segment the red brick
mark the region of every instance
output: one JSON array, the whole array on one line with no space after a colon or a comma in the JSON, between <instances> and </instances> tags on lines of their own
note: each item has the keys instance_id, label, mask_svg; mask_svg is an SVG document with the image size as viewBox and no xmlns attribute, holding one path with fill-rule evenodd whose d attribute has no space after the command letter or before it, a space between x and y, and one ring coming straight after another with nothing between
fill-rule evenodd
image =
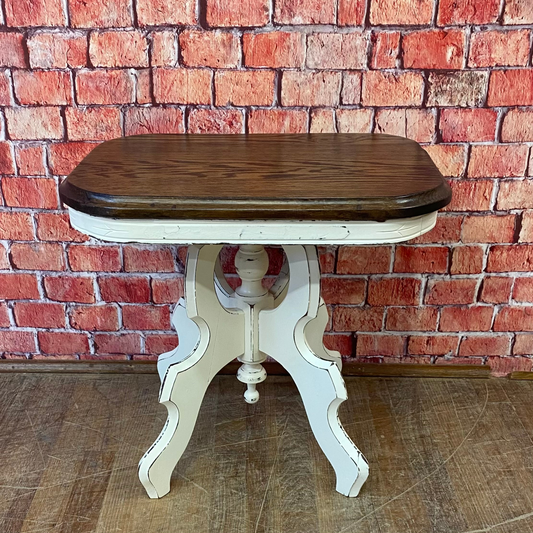
<instances>
[{"instance_id":1,"label":"red brick","mask_svg":"<svg viewBox=\"0 0 533 533\"><path fill-rule=\"evenodd\" d=\"M533 302L533 278L529 277L524 277L520 278L516 278L513 289L513 300L520 302L527 302L529 303ZM508 281L511 281L510 277Z\"/></svg>"},{"instance_id":2,"label":"red brick","mask_svg":"<svg viewBox=\"0 0 533 533\"><path fill-rule=\"evenodd\" d=\"M67 129L69 140L82 141L93 140L102 141L120 137L122 135L120 123L121 119L119 108L66 108L66 115Z\"/></svg>"},{"instance_id":3,"label":"red brick","mask_svg":"<svg viewBox=\"0 0 533 533\"><path fill-rule=\"evenodd\" d=\"M513 283L513 279L509 277L504 277L488 276L483 279L479 300L486 303L493 303L495 304L506 303L510 300L511 288Z\"/></svg>"},{"instance_id":4,"label":"red brick","mask_svg":"<svg viewBox=\"0 0 533 533\"><path fill-rule=\"evenodd\" d=\"M507 242L512 243L514 239L514 235L516 219L515 215L506 215L502 216L496 215L485 215L481 216L469 216L465 217L462 230L461 240L464 242L475 243Z\"/></svg>"},{"instance_id":5,"label":"red brick","mask_svg":"<svg viewBox=\"0 0 533 533\"><path fill-rule=\"evenodd\" d=\"M123 318L123 324L126 329L135 330L170 330L170 315L168 306L140 306L136 305L134 306L123 306L122 310Z\"/></svg>"},{"instance_id":6,"label":"red brick","mask_svg":"<svg viewBox=\"0 0 533 533\"><path fill-rule=\"evenodd\" d=\"M11 327L10 326L10 319L8 314L8 310L7 306L5 302L1 302L3 303L0 303L0 327L5 328Z\"/></svg>"},{"instance_id":7,"label":"red brick","mask_svg":"<svg viewBox=\"0 0 533 533\"><path fill-rule=\"evenodd\" d=\"M281 82L281 101L283 106L334 106L338 104L341 84L341 74L338 72L308 72L284 71Z\"/></svg>"},{"instance_id":8,"label":"red brick","mask_svg":"<svg viewBox=\"0 0 533 533\"><path fill-rule=\"evenodd\" d=\"M409 241L412 244L441 243L456 243L460 238L463 216L444 216L442 214L438 216L436 224L434 228L423 235Z\"/></svg>"},{"instance_id":9,"label":"red brick","mask_svg":"<svg viewBox=\"0 0 533 533\"><path fill-rule=\"evenodd\" d=\"M77 306L72 309L70 315L70 324L73 328L90 331L115 331L119 329L118 312L117 308L112 305L95 305L90 306Z\"/></svg>"},{"instance_id":10,"label":"red brick","mask_svg":"<svg viewBox=\"0 0 533 533\"><path fill-rule=\"evenodd\" d=\"M370 133L372 125L372 111L369 109L339 109L336 111L337 127L339 133Z\"/></svg>"},{"instance_id":11,"label":"red brick","mask_svg":"<svg viewBox=\"0 0 533 533\"><path fill-rule=\"evenodd\" d=\"M53 213L36 213L35 216L37 224L37 238L43 241L53 241L82 242L87 241L89 237L71 228L68 214L64 213L59 214Z\"/></svg>"},{"instance_id":12,"label":"red brick","mask_svg":"<svg viewBox=\"0 0 533 533\"><path fill-rule=\"evenodd\" d=\"M89 104L121 104L134 102L134 80L130 72L126 70L86 70L77 72L75 81L76 89L76 95L78 103L82 105Z\"/></svg>"},{"instance_id":13,"label":"red brick","mask_svg":"<svg viewBox=\"0 0 533 533\"><path fill-rule=\"evenodd\" d=\"M468 307L446 307L442 308L439 326L439 330L444 332L453 331L488 331L491 327L493 311L493 307L489 306L472 306Z\"/></svg>"},{"instance_id":14,"label":"red brick","mask_svg":"<svg viewBox=\"0 0 533 533\"><path fill-rule=\"evenodd\" d=\"M0 106L8 106L12 104L11 91L11 82L7 70L0 70Z\"/></svg>"},{"instance_id":15,"label":"red brick","mask_svg":"<svg viewBox=\"0 0 533 533\"><path fill-rule=\"evenodd\" d=\"M89 56L92 64L96 67L148 67L148 43L146 38L143 33L137 30L131 31L122 31L118 32L114 31L98 31L90 33L89 48Z\"/></svg>"},{"instance_id":16,"label":"red brick","mask_svg":"<svg viewBox=\"0 0 533 533\"><path fill-rule=\"evenodd\" d=\"M98 246L76 245L71 245L68 250L68 258L70 266L73 271L121 271L121 264L119 248L115 246Z\"/></svg>"},{"instance_id":17,"label":"red brick","mask_svg":"<svg viewBox=\"0 0 533 533\"><path fill-rule=\"evenodd\" d=\"M44 149L43 145L18 145L15 149L15 157L19 175L28 176L41 176L46 174L46 171L44 167ZM0 162L2 159L0 155Z\"/></svg>"},{"instance_id":18,"label":"red brick","mask_svg":"<svg viewBox=\"0 0 533 533\"><path fill-rule=\"evenodd\" d=\"M5 6L6 21L8 26L15 27L54 26L63 26L67 23L61 0L5 0L4 6Z\"/></svg>"},{"instance_id":19,"label":"red brick","mask_svg":"<svg viewBox=\"0 0 533 533\"><path fill-rule=\"evenodd\" d=\"M307 67L315 69L360 69L365 67L367 62L367 54L368 42L362 32L347 33L349 34L329 33L325 33L309 34L307 42Z\"/></svg>"},{"instance_id":20,"label":"red brick","mask_svg":"<svg viewBox=\"0 0 533 533\"><path fill-rule=\"evenodd\" d=\"M491 70L487 103L490 106L505 106L528 105L533 105L533 69L514 69L510 70Z\"/></svg>"},{"instance_id":21,"label":"red brick","mask_svg":"<svg viewBox=\"0 0 533 533\"><path fill-rule=\"evenodd\" d=\"M2 243L0 246L0 268L1 270L10 269L10 265L8 260L7 251L4 245Z\"/></svg>"},{"instance_id":22,"label":"red brick","mask_svg":"<svg viewBox=\"0 0 533 533\"><path fill-rule=\"evenodd\" d=\"M41 352L45 354L71 354L88 353L89 349L88 336L84 333L58 332L54 332L38 331L38 340Z\"/></svg>"},{"instance_id":23,"label":"red brick","mask_svg":"<svg viewBox=\"0 0 533 533\"><path fill-rule=\"evenodd\" d=\"M135 277L129 276L125 277L119 276L110 276L108 277L102 277L98 279L101 294L104 301L112 302L137 303L148 303L150 300L150 290L148 277Z\"/></svg>"},{"instance_id":24,"label":"red brick","mask_svg":"<svg viewBox=\"0 0 533 533\"><path fill-rule=\"evenodd\" d=\"M335 24L335 3L330 0L278 0L275 4L274 20L278 23L283 24Z\"/></svg>"},{"instance_id":25,"label":"red brick","mask_svg":"<svg viewBox=\"0 0 533 533\"><path fill-rule=\"evenodd\" d=\"M438 16L438 24L443 26L455 24L487 24L496 22L499 14L499 0L463 0L459 2L452 0L440 0Z\"/></svg>"},{"instance_id":26,"label":"red brick","mask_svg":"<svg viewBox=\"0 0 533 533\"><path fill-rule=\"evenodd\" d=\"M137 108L131 108L126 111L125 131L126 135L133 135L153 133L184 133L184 123L183 112L178 108L146 107L141 107Z\"/></svg>"},{"instance_id":27,"label":"red brick","mask_svg":"<svg viewBox=\"0 0 533 533\"><path fill-rule=\"evenodd\" d=\"M57 107L39 107L21 108L6 108L5 113L7 121L7 128L10 138L14 140L38 140L61 139L63 136L63 124L61 116L61 110Z\"/></svg>"},{"instance_id":28,"label":"red brick","mask_svg":"<svg viewBox=\"0 0 533 533\"><path fill-rule=\"evenodd\" d=\"M480 335L478 336L472 336L463 338L460 345L459 352L459 356L472 356L479 355L483 356L498 355L510 355L510 337L503 335Z\"/></svg>"},{"instance_id":29,"label":"red brick","mask_svg":"<svg viewBox=\"0 0 533 533\"><path fill-rule=\"evenodd\" d=\"M14 273L0 273L0 299L4 299L8 300L15 299L36 299L40 298L37 283L37 279L34 274Z\"/></svg>"},{"instance_id":30,"label":"red brick","mask_svg":"<svg viewBox=\"0 0 533 533\"><path fill-rule=\"evenodd\" d=\"M0 67L12 67L25 68L27 64L26 58L23 46L24 37L22 33L6 32L0 32Z\"/></svg>"},{"instance_id":31,"label":"red brick","mask_svg":"<svg viewBox=\"0 0 533 533\"><path fill-rule=\"evenodd\" d=\"M337 12L338 24L341 26L363 26L366 13L366 0L339 0L338 5L338 14Z\"/></svg>"},{"instance_id":32,"label":"red brick","mask_svg":"<svg viewBox=\"0 0 533 533\"><path fill-rule=\"evenodd\" d=\"M139 69L133 72L136 79L135 98L136 104L152 104L152 92L151 69Z\"/></svg>"},{"instance_id":33,"label":"red brick","mask_svg":"<svg viewBox=\"0 0 533 533\"><path fill-rule=\"evenodd\" d=\"M377 280L373 279L369 280L368 295L368 304L373 305L418 305L421 286L421 280L413 278L385 278Z\"/></svg>"},{"instance_id":34,"label":"red brick","mask_svg":"<svg viewBox=\"0 0 533 533\"><path fill-rule=\"evenodd\" d=\"M11 260L15 268L27 270L39 270L58 271L65 270L65 264L63 247L59 244L53 243L14 243L11 248Z\"/></svg>"},{"instance_id":35,"label":"red brick","mask_svg":"<svg viewBox=\"0 0 533 533\"><path fill-rule=\"evenodd\" d=\"M516 334L515 341L513 347L513 355L533 355L533 334Z\"/></svg>"},{"instance_id":36,"label":"red brick","mask_svg":"<svg viewBox=\"0 0 533 533\"><path fill-rule=\"evenodd\" d=\"M7 331L0 331L0 352L30 353L34 353L36 350L34 334L28 331L11 330Z\"/></svg>"},{"instance_id":37,"label":"red brick","mask_svg":"<svg viewBox=\"0 0 533 533\"><path fill-rule=\"evenodd\" d=\"M22 327L55 328L61 328L65 327L65 307L63 304L53 303L31 302L16 302L13 307L16 325Z\"/></svg>"},{"instance_id":38,"label":"red brick","mask_svg":"<svg viewBox=\"0 0 533 533\"><path fill-rule=\"evenodd\" d=\"M86 277L60 276L44 276L44 286L47 297L52 300L66 302L95 303L95 296L92 278Z\"/></svg>"},{"instance_id":39,"label":"red brick","mask_svg":"<svg viewBox=\"0 0 533 533\"><path fill-rule=\"evenodd\" d=\"M159 103L198 104L211 104L211 81L212 75L209 70L201 69L179 69L154 69L153 74L154 92L155 100Z\"/></svg>"},{"instance_id":40,"label":"red brick","mask_svg":"<svg viewBox=\"0 0 533 533\"><path fill-rule=\"evenodd\" d=\"M523 244L518 245L500 245L492 246L489 251L487 267L487 272L528 272L533 270L533 245Z\"/></svg>"},{"instance_id":41,"label":"red brick","mask_svg":"<svg viewBox=\"0 0 533 533\"><path fill-rule=\"evenodd\" d=\"M458 71L447 73L430 73L429 78L427 105L432 106L473 107L478 107L482 105L485 97L488 80L488 72L476 71Z\"/></svg>"},{"instance_id":42,"label":"red brick","mask_svg":"<svg viewBox=\"0 0 533 533\"><path fill-rule=\"evenodd\" d=\"M400 52L400 32L376 32L371 35L372 49L370 64L373 69L395 68Z\"/></svg>"},{"instance_id":43,"label":"red brick","mask_svg":"<svg viewBox=\"0 0 533 533\"><path fill-rule=\"evenodd\" d=\"M502 142L508 142L533 141L533 112L529 110L511 109L504 117L502 128Z\"/></svg>"},{"instance_id":44,"label":"red brick","mask_svg":"<svg viewBox=\"0 0 533 533\"><path fill-rule=\"evenodd\" d=\"M470 159L468 169L468 175L472 177L508 177L524 176L527 165L527 161L529 150L528 146L524 145L476 145L471 148Z\"/></svg>"},{"instance_id":45,"label":"red brick","mask_svg":"<svg viewBox=\"0 0 533 533\"><path fill-rule=\"evenodd\" d=\"M453 248L452 253L450 270L450 274L454 275L467 274L480 274L483 270L484 251L482 246L458 246Z\"/></svg>"},{"instance_id":46,"label":"red brick","mask_svg":"<svg viewBox=\"0 0 533 533\"><path fill-rule=\"evenodd\" d=\"M309 133L335 133L335 118L333 109L311 109L310 120Z\"/></svg>"},{"instance_id":47,"label":"red brick","mask_svg":"<svg viewBox=\"0 0 533 533\"><path fill-rule=\"evenodd\" d=\"M533 360L527 357L500 357L496 356L492 357L487 357L487 363L490 367L491 371L491 376L496 377L504 377L510 373L516 371L524 371L528 372L531 371Z\"/></svg>"},{"instance_id":48,"label":"red brick","mask_svg":"<svg viewBox=\"0 0 533 533\"><path fill-rule=\"evenodd\" d=\"M416 106L422 103L424 83L423 77L419 74L410 72L395 73L376 71L368 71L363 75L362 100L364 105L373 106Z\"/></svg>"},{"instance_id":49,"label":"red brick","mask_svg":"<svg viewBox=\"0 0 533 533\"><path fill-rule=\"evenodd\" d=\"M361 72L345 72L342 73L342 77L341 100L343 105L355 105L359 104L361 100L362 78ZM345 111L349 111L339 109L338 112ZM362 111L370 111L368 110L359 110Z\"/></svg>"},{"instance_id":50,"label":"red brick","mask_svg":"<svg viewBox=\"0 0 533 533\"><path fill-rule=\"evenodd\" d=\"M28 37L27 44L29 52L29 61L32 68L78 68L87 66L87 36L76 33L65 33L39 32Z\"/></svg>"},{"instance_id":51,"label":"red brick","mask_svg":"<svg viewBox=\"0 0 533 533\"><path fill-rule=\"evenodd\" d=\"M94 334L95 350L98 355L105 354L123 354L128 355L137 354L141 352L140 343L140 335L135 333L127 333L123 334Z\"/></svg>"},{"instance_id":52,"label":"red brick","mask_svg":"<svg viewBox=\"0 0 533 533\"><path fill-rule=\"evenodd\" d=\"M447 270L449 250L447 247L428 247L397 246L394 261L393 272L436 273L445 273Z\"/></svg>"},{"instance_id":53,"label":"red brick","mask_svg":"<svg viewBox=\"0 0 533 533\"><path fill-rule=\"evenodd\" d=\"M238 71L229 71L215 71L215 83L216 105L220 106L235 105L239 106L258 105L271 105L274 98L274 72L262 70Z\"/></svg>"},{"instance_id":54,"label":"red brick","mask_svg":"<svg viewBox=\"0 0 533 533\"><path fill-rule=\"evenodd\" d=\"M57 175L68 175L81 162L83 158L87 156L98 144L94 143L78 142L69 142L67 143L54 143L49 145L49 163L52 174Z\"/></svg>"},{"instance_id":55,"label":"red brick","mask_svg":"<svg viewBox=\"0 0 533 533\"><path fill-rule=\"evenodd\" d=\"M193 25L197 23L195 11L197 6L194 0L137 0L137 13L139 24L144 25Z\"/></svg>"},{"instance_id":56,"label":"red brick","mask_svg":"<svg viewBox=\"0 0 533 533\"><path fill-rule=\"evenodd\" d=\"M306 111L300 110L268 109L253 109L249 111L248 124L248 129L249 133L306 133L308 116Z\"/></svg>"},{"instance_id":57,"label":"red brick","mask_svg":"<svg viewBox=\"0 0 533 533\"><path fill-rule=\"evenodd\" d=\"M457 30L426 30L422 31L414 32L405 35L402 41L402 47L403 63L405 68L426 69L459 69L462 67L465 43L465 39L463 31Z\"/></svg>"},{"instance_id":58,"label":"red brick","mask_svg":"<svg viewBox=\"0 0 533 533\"><path fill-rule=\"evenodd\" d=\"M391 253L392 249L390 246L341 246L338 253L337 273L344 274L367 274L386 273L390 272Z\"/></svg>"},{"instance_id":59,"label":"red brick","mask_svg":"<svg viewBox=\"0 0 533 533\"><path fill-rule=\"evenodd\" d=\"M34 234L33 225L29 214L20 212L0 212L0 239L12 240L29 241L34 240Z\"/></svg>"},{"instance_id":60,"label":"red brick","mask_svg":"<svg viewBox=\"0 0 533 533\"><path fill-rule=\"evenodd\" d=\"M151 66L168 67L176 67L178 60L177 49L177 39L175 31L167 30L160 31L155 31L150 34L151 38Z\"/></svg>"},{"instance_id":61,"label":"red brick","mask_svg":"<svg viewBox=\"0 0 533 533\"><path fill-rule=\"evenodd\" d=\"M430 280L426 290L425 303L433 305L442 305L467 304L474 303L477 284L477 279L444 279L442 280Z\"/></svg>"},{"instance_id":62,"label":"red brick","mask_svg":"<svg viewBox=\"0 0 533 533\"><path fill-rule=\"evenodd\" d=\"M69 0L69 6L70 22L73 27L90 28L115 27L127 27L132 25L131 8L131 0L113 0L113 2L97 1L86 2L88 0Z\"/></svg>"},{"instance_id":63,"label":"red brick","mask_svg":"<svg viewBox=\"0 0 533 533\"><path fill-rule=\"evenodd\" d=\"M495 137L497 114L493 109L473 109L443 109L440 114L439 126L441 133L443 142L479 142L494 141Z\"/></svg>"},{"instance_id":64,"label":"red brick","mask_svg":"<svg viewBox=\"0 0 533 533\"><path fill-rule=\"evenodd\" d=\"M409 354L418 355L455 355L458 344L458 337L446 335L414 335L409 337L408 346L407 350Z\"/></svg>"},{"instance_id":65,"label":"red brick","mask_svg":"<svg viewBox=\"0 0 533 533\"><path fill-rule=\"evenodd\" d=\"M145 348L145 353L150 354L154 354L158 355L172 350L178 345L178 339L177 335L173 334L152 334L146 335Z\"/></svg>"},{"instance_id":66,"label":"red brick","mask_svg":"<svg viewBox=\"0 0 533 533\"><path fill-rule=\"evenodd\" d=\"M241 54L240 43L236 34L227 32L186 30L180 34L179 38L180 50L184 65L189 66L207 66L217 68L233 68L238 66Z\"/></svg>"},{"instance_id":67,"label":"red brick","mask_svg":"<svg viewBox=\"0 0 533 533\"><path fill-rule=\"evenodd\" d=\"M167 303L174 304L178 302L184 295L184 279L180 277L180 278L173 277L171 278L162 278L164 279L156 278L151 280L152 296L153 302L157 304Z\"/></svg>"},{"instance_id":68,"label":"red brick","mask_svg":"<svg viewBox=\"0 0 533 533\"><path fill-rule=\"evenodd\" d=\"M348 357L353 355L353 339L352 335L338 334L326 334L323 339L325 347L330 350L336 351L340 352L341 356Z\"/></svg>"},{"instance_id":69,"label":"red brick","mask_svg":"<svg viewBox=\"0 0 533 533\"><path fill-rule=\"evenodd\" d=\"M526 24L533 23L533 5L527 0L506 0L503 18L503 24Z\"/></svg>"},{"instance_id":70,"label":"red brick","mask_svg":"<svg viewBox=\"0 0 533 533\"><path fill-rule=\"evenodd\" d=\"M430 0L420 0L414 3L410 0L373 0L370 4L370 23L373 25L422 25L431 23L433 9L433 2Z\"/></svg>"},{"instance_id":71,"label":"red brick","mask_svg":"<svg viewBox=\"0 0 533 533\"><path fill-rule=\"evenodd\" d=\"M529 208L533 208L533 179L529 180L519 180L503 181L501 182L497 200L497 210L503 210Z\"/></svg>"},{"instance_id":72,"label":"red brick","mask_svg":"<svg viewBox=\"0 0 533 533\"><path fill-rule=\"evenodd\" d=\"M239 110L231 109L194 109L190 112L189 119L189 128L188 133L219 133L224 134L243 133L243 118L242 114Z\"/></svg>"},{"instance_id":73,"label":"red brick","mask_svg":"<svg viewBox=\"0 0 533 533\"><path fill-rule=\"evenodd\" d=\"M533 306L507 306L500 309L494 321L494 331L533 331Z\"/></svg>"},{"instance_id":74,"label":"red brick","mask_svg":"<svg viewBox=\"0 0 533 533\"><path fill-rule=\"evenodd\" d=\"M243 36L243 61L244 65L252 67L268 67L272 68L295 67L302 67L304 59L304 36L298 32L294 32L272 31L272 32L253 34L255 33L245 33Z\"/></svg>"},{"instance_id":75,"label":"red brick","mask_svg":"<svg viewBox=\"0 0 533 533\"><path fill-rule=\"evenodd\" d=\"M437 309L429 307L392 307L387 310L386 329L390 331L428 331L435 330L437 325Z\"/></svg>"},{"instance_id":76,"label":"red brick","mask_svg":"<svg viewBox=\"0 0 533 533\"><path fill-rule=\"evenodd\" d=\"M333 315L333 331L363 331L376 332L382 330L384 311L384 307L342 307L340 306L335 308Z\"/></svg>"},{"instance_id":77,"label":"red brick","mask_svg":"<svg viewBox=\"0 0 533 533\"><path fill-rule=\"evenodd\" d=\"M521 228L519 236L519 242L533 242L533 214L531 211L523 212L522 223Z\"/></svg>"},{"instance_id":78,"label":"red brick","mask_svg":"<svg viewBox=\"0 0 533 533\"><path fill-rule=\"evenodd\" d=\"M431 142L435 133L435 117L430 110L412 109L378 109L376 115L376 119L375 132L402 136L421 142Z\"/></svg>"},{"instance_id":79,"label":"red brick","mask_svg":"<svg viewBox=\"0 0 533 533\"><path fill-rule=\"evenodd\" d=\"M322 277L321 282L321 294L324 300L328 304L364 304L366 283L363 279L352 279L344 277Z\"/></svg>"},{"instance_id":80,"label":"red brick","mask_svg":"<svg viewBox=\"0 0 533 533\"><path fill-rule=\"evenodd\" d=\"M27 207L47 209L57 209L58 205L57 188L55 180L46 178L3 178L2 183L2 190L6 205L14 207Z\"/></svg>"},{"instance_id":81,"label":"red brick","mask_svg":"<svg viewBox=\"0 0 533 533\"><path fill-rule=\"evenodd\" d=\"M452 201L445 209L448 211L486 211L490 210L491 201L493 186L492 180L466 180L456 181L452 180L450 184L452 191Z\"/></svg>"},{"instance_id":82,"label":"red brick","mask_svg":"<svg viewBox=\"0 0 533 533\"><path fill-rule=\"evenodd\" d=\"M399 356L404 354L405 337L398 335L385 335L381 334L371 335L357 335L356 342L356 355L387 356Z\"/></svg>"},{"instance_id":83,"label":"red brick","mask_svg":"<svg viewBox=\"0 0 533 533\"><path fill-rule=\"evenodd\" d=\"M7 142L0 142L0 174L6 175L15 174L15 167L12 154L11 144Z\"/></svg>"},{"instance_id":84,"label":"red brick","mask_svg":"<svg viewBox=\"0 0 533 533\"><path fill-rule=\"evenodd\" d=\"M13 79L16 98L21 105L65 105L71 103L71 81L69 72L59 71L13 71Z\"/></svg>"},{"instance_id":85,"label":"red brick","mask_svg":"<svg viewBox=\"0 0 533 533\"><path fill-rule=\"evenodd\" d=\"M124 267L126 272L173 272L175 269L174 260L171 249L159 247L154 249L138 247L130 245L123 246L124 262Z\"/></svg>"},{"instance_id":86,"label":"red brick","mask_svg":"<svg viewBox=\"0 0 533 533\"><path fill-rule=\"evenodd\" d=\"M530 33L528 30L502 31L493 30L473 33L471 37L468 65L472 67L513 66L526 66L529 58L530 42Z\"/></svg>"},{"instance_id":87,"label":"red brick","mask_svg":"<svg viewBox=\"0 0 533 533\"><path fill-rule=\"evenodd\" d=\"M445 176L459 177L464 173L466 165L466 147L461 145L451 145L439 144L435 145L425 146L424 148L440 171Z\"/></svg>"}]
</instances>

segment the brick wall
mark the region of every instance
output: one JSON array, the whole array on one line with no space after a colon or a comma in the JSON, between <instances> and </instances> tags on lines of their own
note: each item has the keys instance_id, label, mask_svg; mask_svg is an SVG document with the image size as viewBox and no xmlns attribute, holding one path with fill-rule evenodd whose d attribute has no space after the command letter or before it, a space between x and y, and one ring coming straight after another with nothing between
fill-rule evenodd
<instances>
[{"instance_id":1,"label":"brick wall","mask_svg":"<svg viewBox=\"0 0 533 533\"><path fill-rule=\"evenodd\" d=\"M533 360L533 200L531 145L533 141L533 71L531 60L533 1L521 0L198 0L0 0L0 300L0 351L5 357L146 358L175 346L176 338L169 323L170 309L182 292L184 249L167 246L117 245L95 242L71 229L58 200L57 183L99 142L119 136L151 132L230 133L255 132L384 132L407 136L422 143L453 187L454 198L430 233L411 242L394 246L329 248L321 250L324 295L333 320L325 342L347 356L370 361L489 363L496 374L531 369ZM279 266L280 250L272 249L273 266ZM231 270L232 249L225 251L225 264Z\"/></svg>"}]
</instances>

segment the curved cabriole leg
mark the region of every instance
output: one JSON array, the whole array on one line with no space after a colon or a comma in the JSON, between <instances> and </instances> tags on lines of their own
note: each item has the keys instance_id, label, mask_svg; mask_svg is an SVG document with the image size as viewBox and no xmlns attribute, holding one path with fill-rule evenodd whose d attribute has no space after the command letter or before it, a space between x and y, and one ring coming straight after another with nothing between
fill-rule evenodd
<instances>
[{"instance_id":1,"label":"curved cabriole leg","mask_svg":"<svg viewBox=\"0 0 533 533\"><path fill-rule=\"evenodd\" d=\"M292 245L284 247L288 260L290 273L288 290L279 297L274 309L262 311L260 315L260 349L281 363L293 378L301 395L311 427L317 441L335 471L337 479L336 490L347 496L357 496L368 475L368 462L347 435L338 418L338 406L347 399L346 388L340 370L340 358L336 353L326 350L321 341L327 320L327 311L320 297L320 275L316 247Z\"/></svg>"},{"instance_id":2,"label":"curved cabriole leg","mask_svg":"<svg viewBox=\"0 0 533 533\"><path fill-rule=\"evenodd\" d=\"M173 315L173 323L179 333L179 345L175 350L159 356L158 369L162 382L159 401L168 409L168 418L160 435L139 462L139 478L151 498L160 498L169 492L172 471L183 453L190 439L204 395L209 384L221 368L243 353L244 347L244 316L241 310L222 307L215 291L214 273L218 255L222 246L216 245L190 246L187 259L186 290L187 301L180 300ZM226 303L232 303L229 295Z\"/></svg>"}]
</instances>

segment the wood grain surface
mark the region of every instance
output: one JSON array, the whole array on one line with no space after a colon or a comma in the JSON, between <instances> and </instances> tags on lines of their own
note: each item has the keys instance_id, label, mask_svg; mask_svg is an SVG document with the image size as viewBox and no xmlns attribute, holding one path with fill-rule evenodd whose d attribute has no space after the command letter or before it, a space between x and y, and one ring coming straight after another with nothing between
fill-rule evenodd
<instances>
[{"instance_id":1,"label":"wood grain surface","mask_svg":"<svg viewBox=\"0 0 533 533\"><path fill-rule=\"evenodd\" d=\"M295 135L268 134L264 135L142 135L117 139L103 143L91 152L59 187L62 201L76 210L99 216L127 218L221 219L381 220L415 216L433 212L449 203L452 194L449 187L427 153L416 142L400 137L381 134L319 134Z\"/></svg>"},{"instance_id":2,"label":"wood grain surface","mask_svg":"<svg viewBox=\"0 0 533 533\"><path fill-rule=\"evenodd\" d=\"M190 444L172 477L172 493L160 500L149 500L137 478L137 464L140 456L157 435L166 416L165 409L156 402L160 381L152 375L102 376L99 375L0 375L0 404L2 464L0 471L0 531L7 533L166 533L170 532L277 533L533 533L533 453L533 383L527 381L376 378L347 378L348 398L339 413L348 433L366 454L372 471L358 499L347 499L334 491L334 473L313 438L299 397L291 378L271 377L262 386L260 403L251 406L242 401L242 385L233 377L217 377L209 389Z\"/></svg>"}]
</instances>

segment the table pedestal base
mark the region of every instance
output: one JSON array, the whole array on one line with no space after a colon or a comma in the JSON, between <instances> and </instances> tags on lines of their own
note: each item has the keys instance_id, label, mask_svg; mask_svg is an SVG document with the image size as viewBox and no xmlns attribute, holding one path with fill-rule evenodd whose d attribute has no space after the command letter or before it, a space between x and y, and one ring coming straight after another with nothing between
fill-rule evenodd
<instances>
[{"instance_id":1,"label":"table pedestal base","mask_svg":"<svg viewBox=\"0 0 533 533\"><path fill-rule=\"evenodd\" d=\"M238 373L238 379L247 385L245 400L249 403L257 403L259 396L256 386L267 377L261 363L269 356L279 362L293 378L301 395L312 430L316 439L335 471L337 491L347 496L356 496L368 475L368 463L347 435L338 418L338 407L348 397L341 373L341 359L339 354L325 348L322 339L328 319L327 309L320 295L320 270L315 246L284 245L286 261L274 286L268 291L260 284L268 268L268 258L263 246L241 245L235 263L243 284L234 292L226 282L218 258L222 245L189 246L185 284L186 300L180 299L171 319L179 335L179 347L159 357L158 370L161 379L160 400L168 409L168 417L161 434L142 458L139 465L139 477L151 499L161 497L169 492L171 474L189 442L206 389L216 374L227 364L237 358L243 363Z\"/></svg>"}]
</instances>

